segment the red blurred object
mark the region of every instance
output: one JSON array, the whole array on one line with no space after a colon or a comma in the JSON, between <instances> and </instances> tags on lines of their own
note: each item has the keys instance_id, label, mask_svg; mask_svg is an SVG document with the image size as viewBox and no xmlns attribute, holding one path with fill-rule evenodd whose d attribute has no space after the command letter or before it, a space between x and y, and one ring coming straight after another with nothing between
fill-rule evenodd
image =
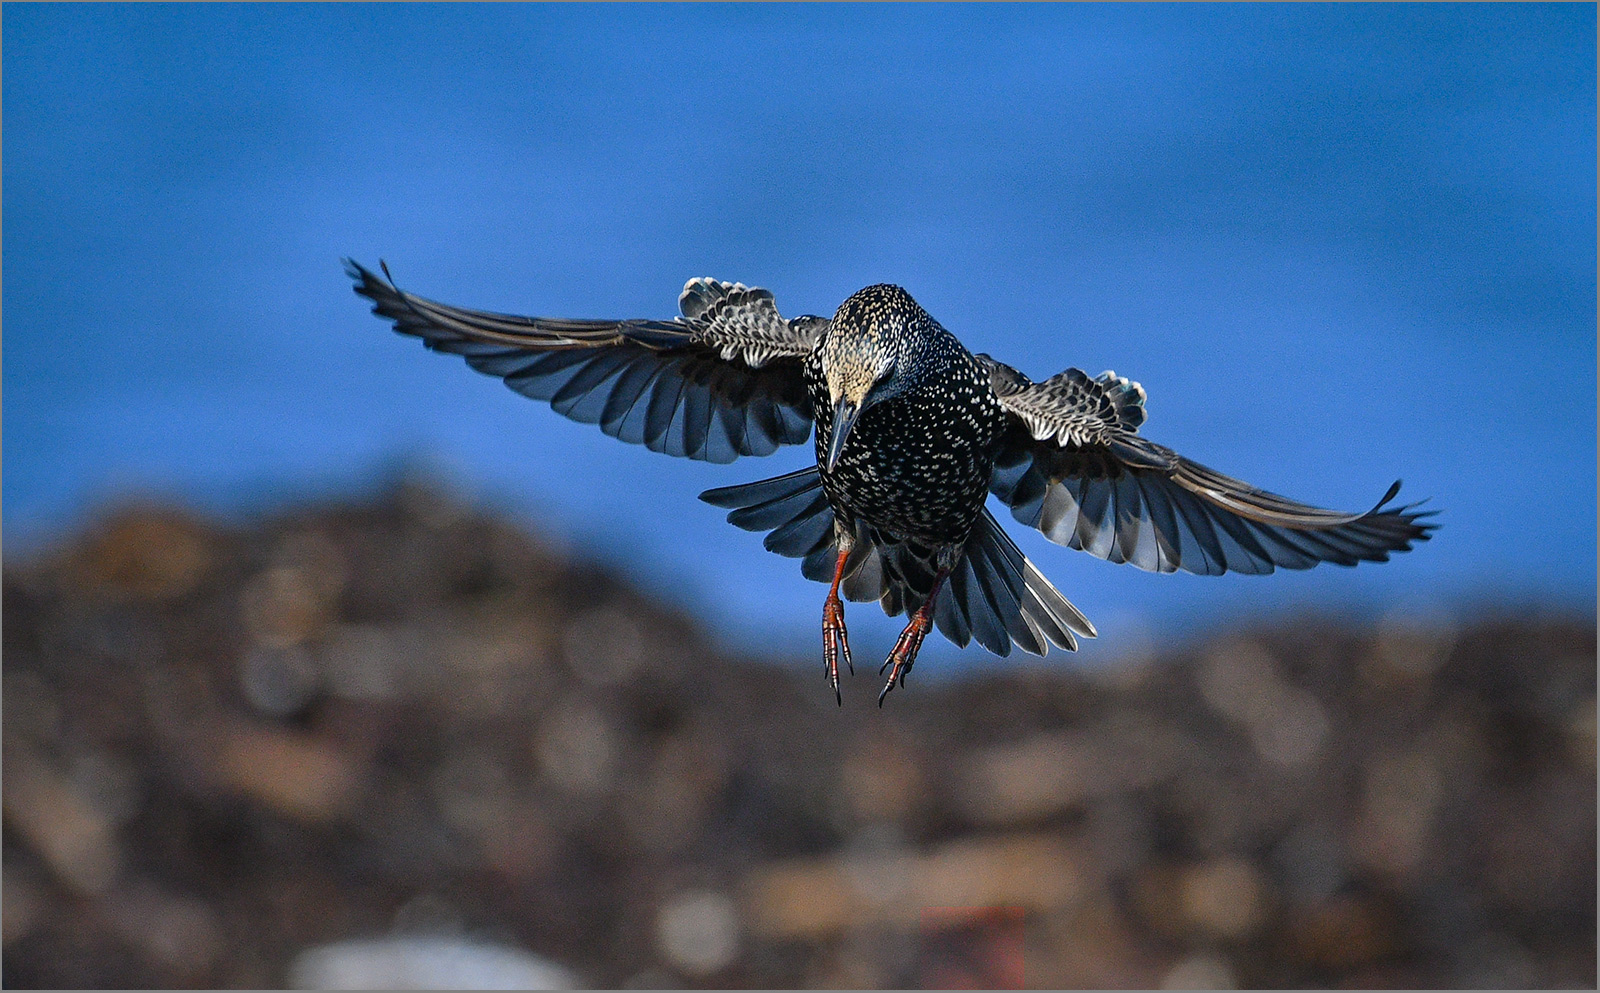
<instances>
[{"instance_id":1,"label":"red blurred object","mask_svg":"<svg viewBox=\"0 0 1600 993\"><path fill-rule=\"evenodd\" d=\"M917 973L920 987L926 989L1022 989L1024 982L1024 910L1020 907L932 907L922 910Z\"/></svg>"}]
</instances>

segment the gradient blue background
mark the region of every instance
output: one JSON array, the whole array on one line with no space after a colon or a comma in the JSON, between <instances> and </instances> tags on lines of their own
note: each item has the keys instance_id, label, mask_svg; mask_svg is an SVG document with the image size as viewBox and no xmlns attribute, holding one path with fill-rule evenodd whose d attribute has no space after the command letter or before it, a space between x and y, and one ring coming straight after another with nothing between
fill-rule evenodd
<instances>
[{"instance_id":1,"label":"gradient blue background","mask_svg":"<svg viewBox=\"0 0 1600 993\"><path fill-rule=\"evenodd\" d=\"M669 317L684 279L703 274L770 287L785 314L830 312L863 284L896 281L968 343L1042 377L1070 365L1131 375L1150 391L1147 435L1256 484L1323 505L1364 510L1396 476L1444 510L1435 541L1386 565L1222 579L1146 575L1054 546L1017 524L1022 547L1107 633L1084 657L1113 658L1146 636L1309 604L1344 610L1595 609L1595 10L1593 6L1247 7L135 7L8 5L4 8L4 533L8 550L27 549L119 494L174 495L208 509L239 512L289 496L357 490L399 457L429 459L478 497L516 511L715 621L735 645L812 652L823 591L693 497L703 488L773 475L810 462L808 449L713 467L626 447L388 332L350 292L337 259L388 260L405 288L461 305L560 316ZM866 605L850 612L859 655L887 650L897 626Z\"/></svg>"}]
</instances>

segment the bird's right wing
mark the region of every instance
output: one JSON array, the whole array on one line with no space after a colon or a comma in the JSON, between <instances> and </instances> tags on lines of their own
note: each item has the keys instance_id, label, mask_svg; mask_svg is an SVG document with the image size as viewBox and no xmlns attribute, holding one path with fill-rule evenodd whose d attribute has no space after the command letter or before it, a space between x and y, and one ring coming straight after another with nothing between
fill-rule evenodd
<instances>
[{"instance_id":1,"label":"bird's right wing","mask_svg":"<svg viewBox=\"0 0 1600 993\"><path fill-rule=\"evenodd\" d=\"M671 320L578 320L511 316L448 306L407 293L354 261L345 260L356 293L374 300L373 312L394 322L396 331L421 338L430 349L462 355L475 370L503 378L510 388L531 398L549 401L554 410L579 422L597 423L606 434L674 456L726 463L742 455L768 455L784 444L800 444L811 436L812 409L803 381L802 362L828 322L812 316L786 320L779 315L768 290L702 278L688 281L680 298L682 317Z\"/></svg>"},{"instance_id":2,"label":"bird's right wing","mask_svg":"<svg viewBox=\"0 0 1600 993\"><path fill-rule=\"evenodd\" d=\"M1304 569L1326 561L1349 566L1361 561L1381 561L1427 538L1433 527L1414 506L1386 507L1399 489L1397 481L1375 508L1363 514L1325 510L1271 493L1192 461L1136 433L1145 418L1143 387L1110 371L1093 378L1074 368L1036 384L1012 368L980 354L996 394L1013 419L991 477L991 490L1010 506L1018 521L1037 528L1054 542L1151 571L1268 573L1277 568Z\"/></svg>"}]
</instances>

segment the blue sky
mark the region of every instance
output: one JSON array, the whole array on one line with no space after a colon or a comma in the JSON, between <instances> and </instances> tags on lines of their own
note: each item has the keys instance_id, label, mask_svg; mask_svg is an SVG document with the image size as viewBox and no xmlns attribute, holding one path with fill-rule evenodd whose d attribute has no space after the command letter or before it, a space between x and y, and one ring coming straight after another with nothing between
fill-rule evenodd
<instances>
[{"instance_id":1,"label":"blue sky","mask_svg":"<svg viewBox=\"0 0 1600 993\"><path fill-rule=\"evenodd\" d=\"M387 259L406 288L460 305L561 316L670 317L684 279L703 274L769 287L785 313L827 313L865 284L897 281L964 341L1041 377L1070 366L1129 374L1150 391L1147 436L1258 485L1318 504L1363 510L1397 477L1443 510L1436 540L1385 565L1258 577L1151 576L1057 547L1015 525L1022 547L1109 635L1087 655L1114 657L1113 631L1164 631L1307 605L1372 612L1398 604L1464 612L1489 604L1593 611L1595 594L1595 11L1593 6L992 7L106 6L7 5L4 10L4 539L24 549L120 495L168 494L223 513L366 484L399 458L425 459L463 488L627 569L636 579L714 620L734 644L810 652L823 591L693 497L703 488L773 475L810 462L803 448L721 467L678 461L617 443L387 331L349 291L338 258ZM850 615L865 655L891 642L896 625L859 606Z\"/></svg>"}]
</instances>

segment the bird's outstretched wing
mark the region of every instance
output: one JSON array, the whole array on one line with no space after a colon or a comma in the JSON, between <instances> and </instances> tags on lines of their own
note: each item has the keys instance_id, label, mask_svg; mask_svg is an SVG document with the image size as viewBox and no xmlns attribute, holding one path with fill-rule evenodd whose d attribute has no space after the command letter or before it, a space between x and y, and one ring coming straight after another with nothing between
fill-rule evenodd
<instances>
[{"instance_id":1,"label":"bird's outstretched wing","mask_svg":"<svg viewBox=\"0 0 1600 993\"><path fill-rule=\"evenodd\" d=\"M1326 561L1349 566L1361 561L1386 561L1391 552L1409 550L1412 542L1427 540L1434 525L1423 520L1433 512L1415 510L1416 505L1386 507L1400 489L1397 481L1374 509L1357 515L1321 509L1270 493L1189 460L1136 434L1145 417L1143 388L1109 371L1093 378L1074 368L1038 383L987 356L978 356L991 373L991 385L1013 419L991 480L991 490L1011 507L1015 517L1057 543L1151 571L1169 572L1181 569L1197 574L1270 573L1276 568L1305 569Z\"/></svg>"},{"instance_id":2,"label":"bird's outstretched wing","mask_svg":"<svg viewBox=\"0 0 1600 993\"><path fill-rule=\"evenodd\" d=\"M769 291L703 278L688 281L679 299L682 316L671 320L579 320L513 316L452 307L407 293L355 262L346 259L346 272L355 282L355 292L374 301L373 312L394 322L396 331L421 338L429 348L462 355L475 370L503 378L510 388L531 398L549 401L555 411L580 422L598 424L606 434L676 456L725 463L744 455L770 455L779 445L804 443L811 433L812 409L803 381L802 361L828 322L812 316L786 320L778 314Z\"/></svg>"}]
</instances>

